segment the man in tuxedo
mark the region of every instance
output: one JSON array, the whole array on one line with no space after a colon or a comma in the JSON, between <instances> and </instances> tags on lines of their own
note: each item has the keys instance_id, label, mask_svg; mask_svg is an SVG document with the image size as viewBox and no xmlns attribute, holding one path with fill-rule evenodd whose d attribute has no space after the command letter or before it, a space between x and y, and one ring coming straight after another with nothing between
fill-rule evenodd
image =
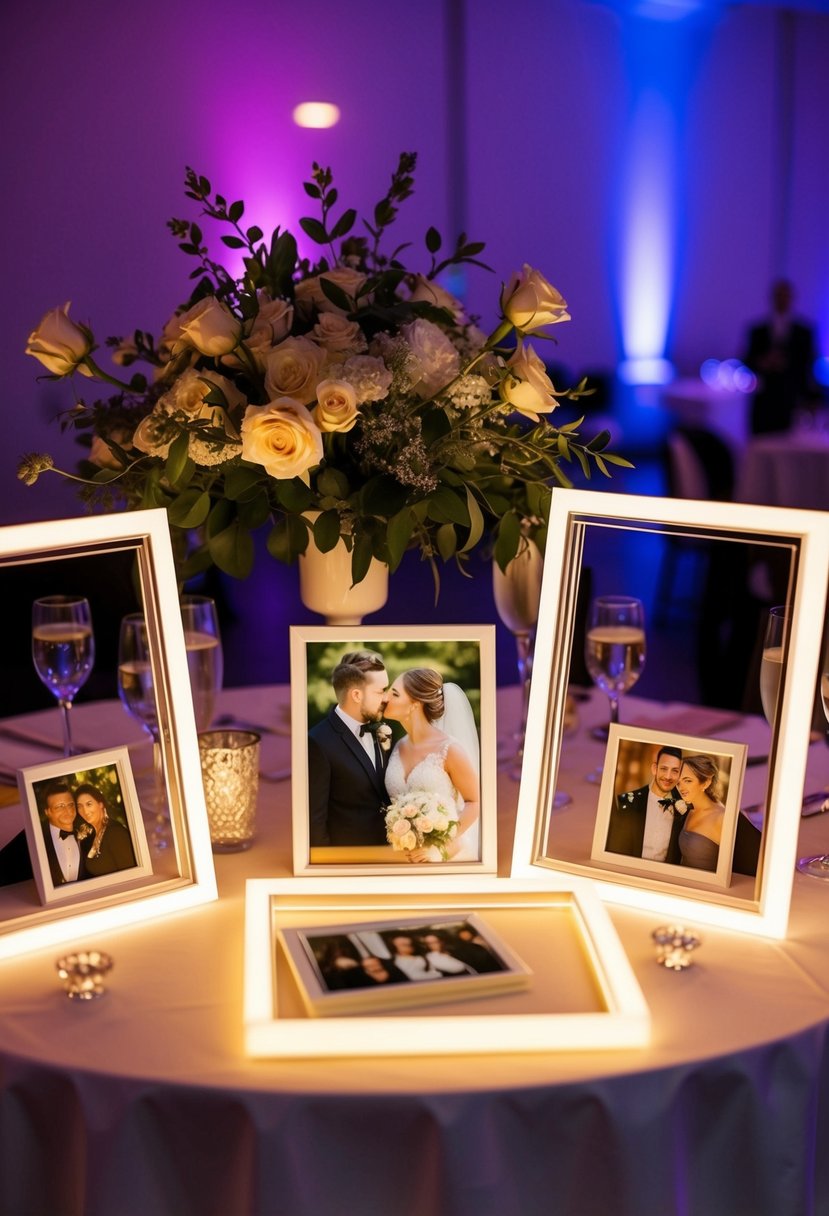
<instances>
[{"instance_id":1,"label":"man in tuxedo","mask_svg":"<svg viewBox=\"0 0 829 1216\"><path fill-rule=\"evenodd\" d=\"M758 378L752 403L751 430L753 434L788 431L791 427L795 409L802 404L815 401L818 397L813 372L816 355L816 346L813 328L793 314L794 288L788 280L780 279L773 283L771 291L771 314L768 319L749 328L747 348L742 360Z\"/></svg>"},{"instance_id":2,"label":"man in tuxedo","mask_svg":"<svg viewBox=\"0 0 829 1216\"><path fill-rule=\"evenodd\" d=\"M678 839L685 817L674 809L674 803L680 799L676 783L680 773L682 761L682 750L673 746L662 746L651 766L651 782L635 790L617 796L610 816L606 845L607 851L650 860L679 864L681 860Z\"/></svg>"},{"instance_id":3,"label":"man in tuxedo","mask_svg":"<svg viewBox=\"0 0 829 1216\"><path fill-rule=\"evenodd\" d=\"M46 852L52 881L55 887L87 878L86 857L95 835L82 818L77 815L75 799L71 787L64 781L56 781L49 785L46 791L44 812L46 819L43 829Z\"/></svg>"},{"instance_id":4,"label":"man in tuxedo","mask_svg":"<svg viewBox=\"0 0 829 1216\"><path fill-rule=\"evenodd\" d=\"M308 732L310 846L373 846L386 844L384 808L388 800L384 783L386 756L376 736L387 700L388 679L382 656L370 651L354 651L344 655L332 674L332 684L337 702L326 717Z\"/></svg>"}]
</instances>

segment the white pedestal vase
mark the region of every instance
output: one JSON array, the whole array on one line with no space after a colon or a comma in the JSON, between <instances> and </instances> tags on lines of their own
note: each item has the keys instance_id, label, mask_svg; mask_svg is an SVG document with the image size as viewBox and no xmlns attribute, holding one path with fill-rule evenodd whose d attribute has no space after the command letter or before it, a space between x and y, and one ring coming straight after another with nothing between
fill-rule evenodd
<instances>
[{"instance_id":1,"label":"white pedestal vase","mask_svg":"<svg viewBox=\"0 0 829 1216\"><path fill-rule=\"evenodd\" d=\"M387 602L389 570L386 564L373 559L365 578L353 587L351 570L352 554L340 540L332 551L321 553L311 537L306 552L299 556L300 597L305 607L324 616L328 625L359 625L365 615L378 611Z\"/></svg>"}]
</instances>

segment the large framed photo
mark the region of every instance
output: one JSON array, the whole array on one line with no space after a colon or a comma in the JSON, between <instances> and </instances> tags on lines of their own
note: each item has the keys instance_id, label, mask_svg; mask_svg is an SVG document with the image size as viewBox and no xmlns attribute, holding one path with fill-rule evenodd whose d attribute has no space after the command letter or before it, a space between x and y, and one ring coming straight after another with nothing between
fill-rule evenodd
<instances>
[{"instance_id":1,"label":"large framed photo","mask_svg":"<svg viewBox=\"0 0 829 1216\"><path fill-rule=\"evenodd\" d=\"M0 527L0 594L8 609L4 617L9 653L0 701L2 766L10 782L0 825L0 959L174 913L216 898L217 893L175 567L166 510L152 509ZM60 711L51 693L42 688L32 662L32 605L35 599L62 594L86 598L91 610L92 670L72 713L75 754L42 764L39 754L61 751ZM146 627L148 685L158 731L157 751L124 710L117 698L118 639L121 616L141 609ZM78 854L68 861L69 883L52 868L45 832L47 787L55 779L71 789L55 801L70 802L83 783L106 794L102 813L89 813L106 828L95 832L100 851L79 814L68 828L77 841ZM96 729L85 722L107 722L96 747ZM25 702L32 681L40 699ZM33 709L39 710L35 728L27 719ZM40 712L49 716L49 730L39 721Z\"/></svg>"},{"instance_id":2,"label":"large framed photo","mask_svg":"<svg viewBox=\"0 0 829 1216\"><path fill-rule=\"evenodd\" d=\"M747 745L615 724L610 726L591 856L593 862L691 886L728 888L731 882ZM754 848L748 847L750 874L756 874L760 832L746 819L744 831L757 841Z\"/></svg>"},{"instance_id":3,"label":"large framed photo","mask_svg":"<svg viewBox=\"0 0 829 1216\"><path fill-rule=\"evenodd\" d=\"M496 813L494 627L319 627L291 627L292 771L294 873L381 873L388 869L413 869L422 875L435 872L494 872L497 868Z\"/></svg>"},{"instance_id":4,"label":"large framed photo","mask_svg":"<svg viewBox=\"0 0 829 1216\"><path fill-rule=\"evenodd\" d=\"M36 887L43 904L92 899L93 893L138 886L152 871L152 864L127 747L71 757L27 767L19 773L20 795L28 810L25 829Z\"/></svg>"},{"instance_id":5,"label":"large framed photo","mask_svg":"<svg viewBox=\"0 0 829 1216\"><path fill-rule=\"evenodd\" d=\"M706 922L770 937L786 936L812 724L822 722L818 678L829 570L829 515L821 512L558 489L554 492L546 550L511 874L518 876L544 870L591 877L604 897L681 921ZM677 747L682 763L673 775L694 790L684 799L675 785L672 800L692 803L692 811L672 815L673 831L663 828L671 861L648 858L641 838L649 794L652 819L659 792L656 751L664 745ZM596 625L597 596L637 600L644 608L644 625L616 627L606 636ZM611 717L611 698L618 698L618 726Z\"/></svg>"},{"instance_id":6,"label":"large framed photo","mask_svg":"<svg viewBox=\"0 0 829 1216\"><path fill-rule=\"evenodd\" d=\"M442 871L427 882L406 873L377 876L368 891L361 877L248 879L246 895L244 1000L245 1050L250 1057L317 1057L434 1055L628 1048L648 1043L651 1017L609 915L589 883L569 879L513 880L483 874L473 883ZM423 979L428 966L445 968L445 978ZM472 969L449 973L452 964ZM401 978L388 979L393 967Z\"/></svg>"}]
</instances>

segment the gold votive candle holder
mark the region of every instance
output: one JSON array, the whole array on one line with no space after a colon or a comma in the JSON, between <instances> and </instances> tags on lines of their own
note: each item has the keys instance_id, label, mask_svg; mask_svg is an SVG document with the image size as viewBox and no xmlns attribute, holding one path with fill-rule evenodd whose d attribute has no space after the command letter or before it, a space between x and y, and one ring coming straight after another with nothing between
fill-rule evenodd
<instances>
[{"instance_id":1,"label":"gold votive candle holder","mask_svg":"<svg viewBox=\"0 0 829 1216\"><path fill-rule=\"evenodd\" d=\"M259 761L260 737L256 732L230 729L201 732L198 737L201 767L212 848L217 853L241 851L250 847L254 840L259 779Z\"/></svg>"},{"instance_id":2,"label":"gold votive candle holder","mask_svg":"<svg viewBox=\"0 0 829 1216\"><path fill-rule=\"evenodd\" d=\"M64 985L67 996L73 1000L89 1001L100 997L105 994L104 977L113 966L112 957L107 953L96 950L86 950L71 953L60 958L56 962L57 972Z\"/></svg>"}]
</instances>

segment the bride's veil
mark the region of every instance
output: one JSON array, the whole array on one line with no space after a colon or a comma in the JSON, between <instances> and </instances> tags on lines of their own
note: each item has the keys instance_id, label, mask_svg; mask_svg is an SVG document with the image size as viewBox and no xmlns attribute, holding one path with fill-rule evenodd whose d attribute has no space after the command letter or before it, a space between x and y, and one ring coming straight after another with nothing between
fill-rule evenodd
<instances>
[{"instance_id":1,"label":"bride's veil","mask_svg":"<svg viewBox=\"0 0 829 1216\"><path fill-rule=\"evenodd\" d=\"M467 753L476 771L480 774L480 742L476 723L470 702L462 688L454 682L443 684L444 702L444 715L434 723L436 727L452 737Z\"/></svg>"}]
</instances>

